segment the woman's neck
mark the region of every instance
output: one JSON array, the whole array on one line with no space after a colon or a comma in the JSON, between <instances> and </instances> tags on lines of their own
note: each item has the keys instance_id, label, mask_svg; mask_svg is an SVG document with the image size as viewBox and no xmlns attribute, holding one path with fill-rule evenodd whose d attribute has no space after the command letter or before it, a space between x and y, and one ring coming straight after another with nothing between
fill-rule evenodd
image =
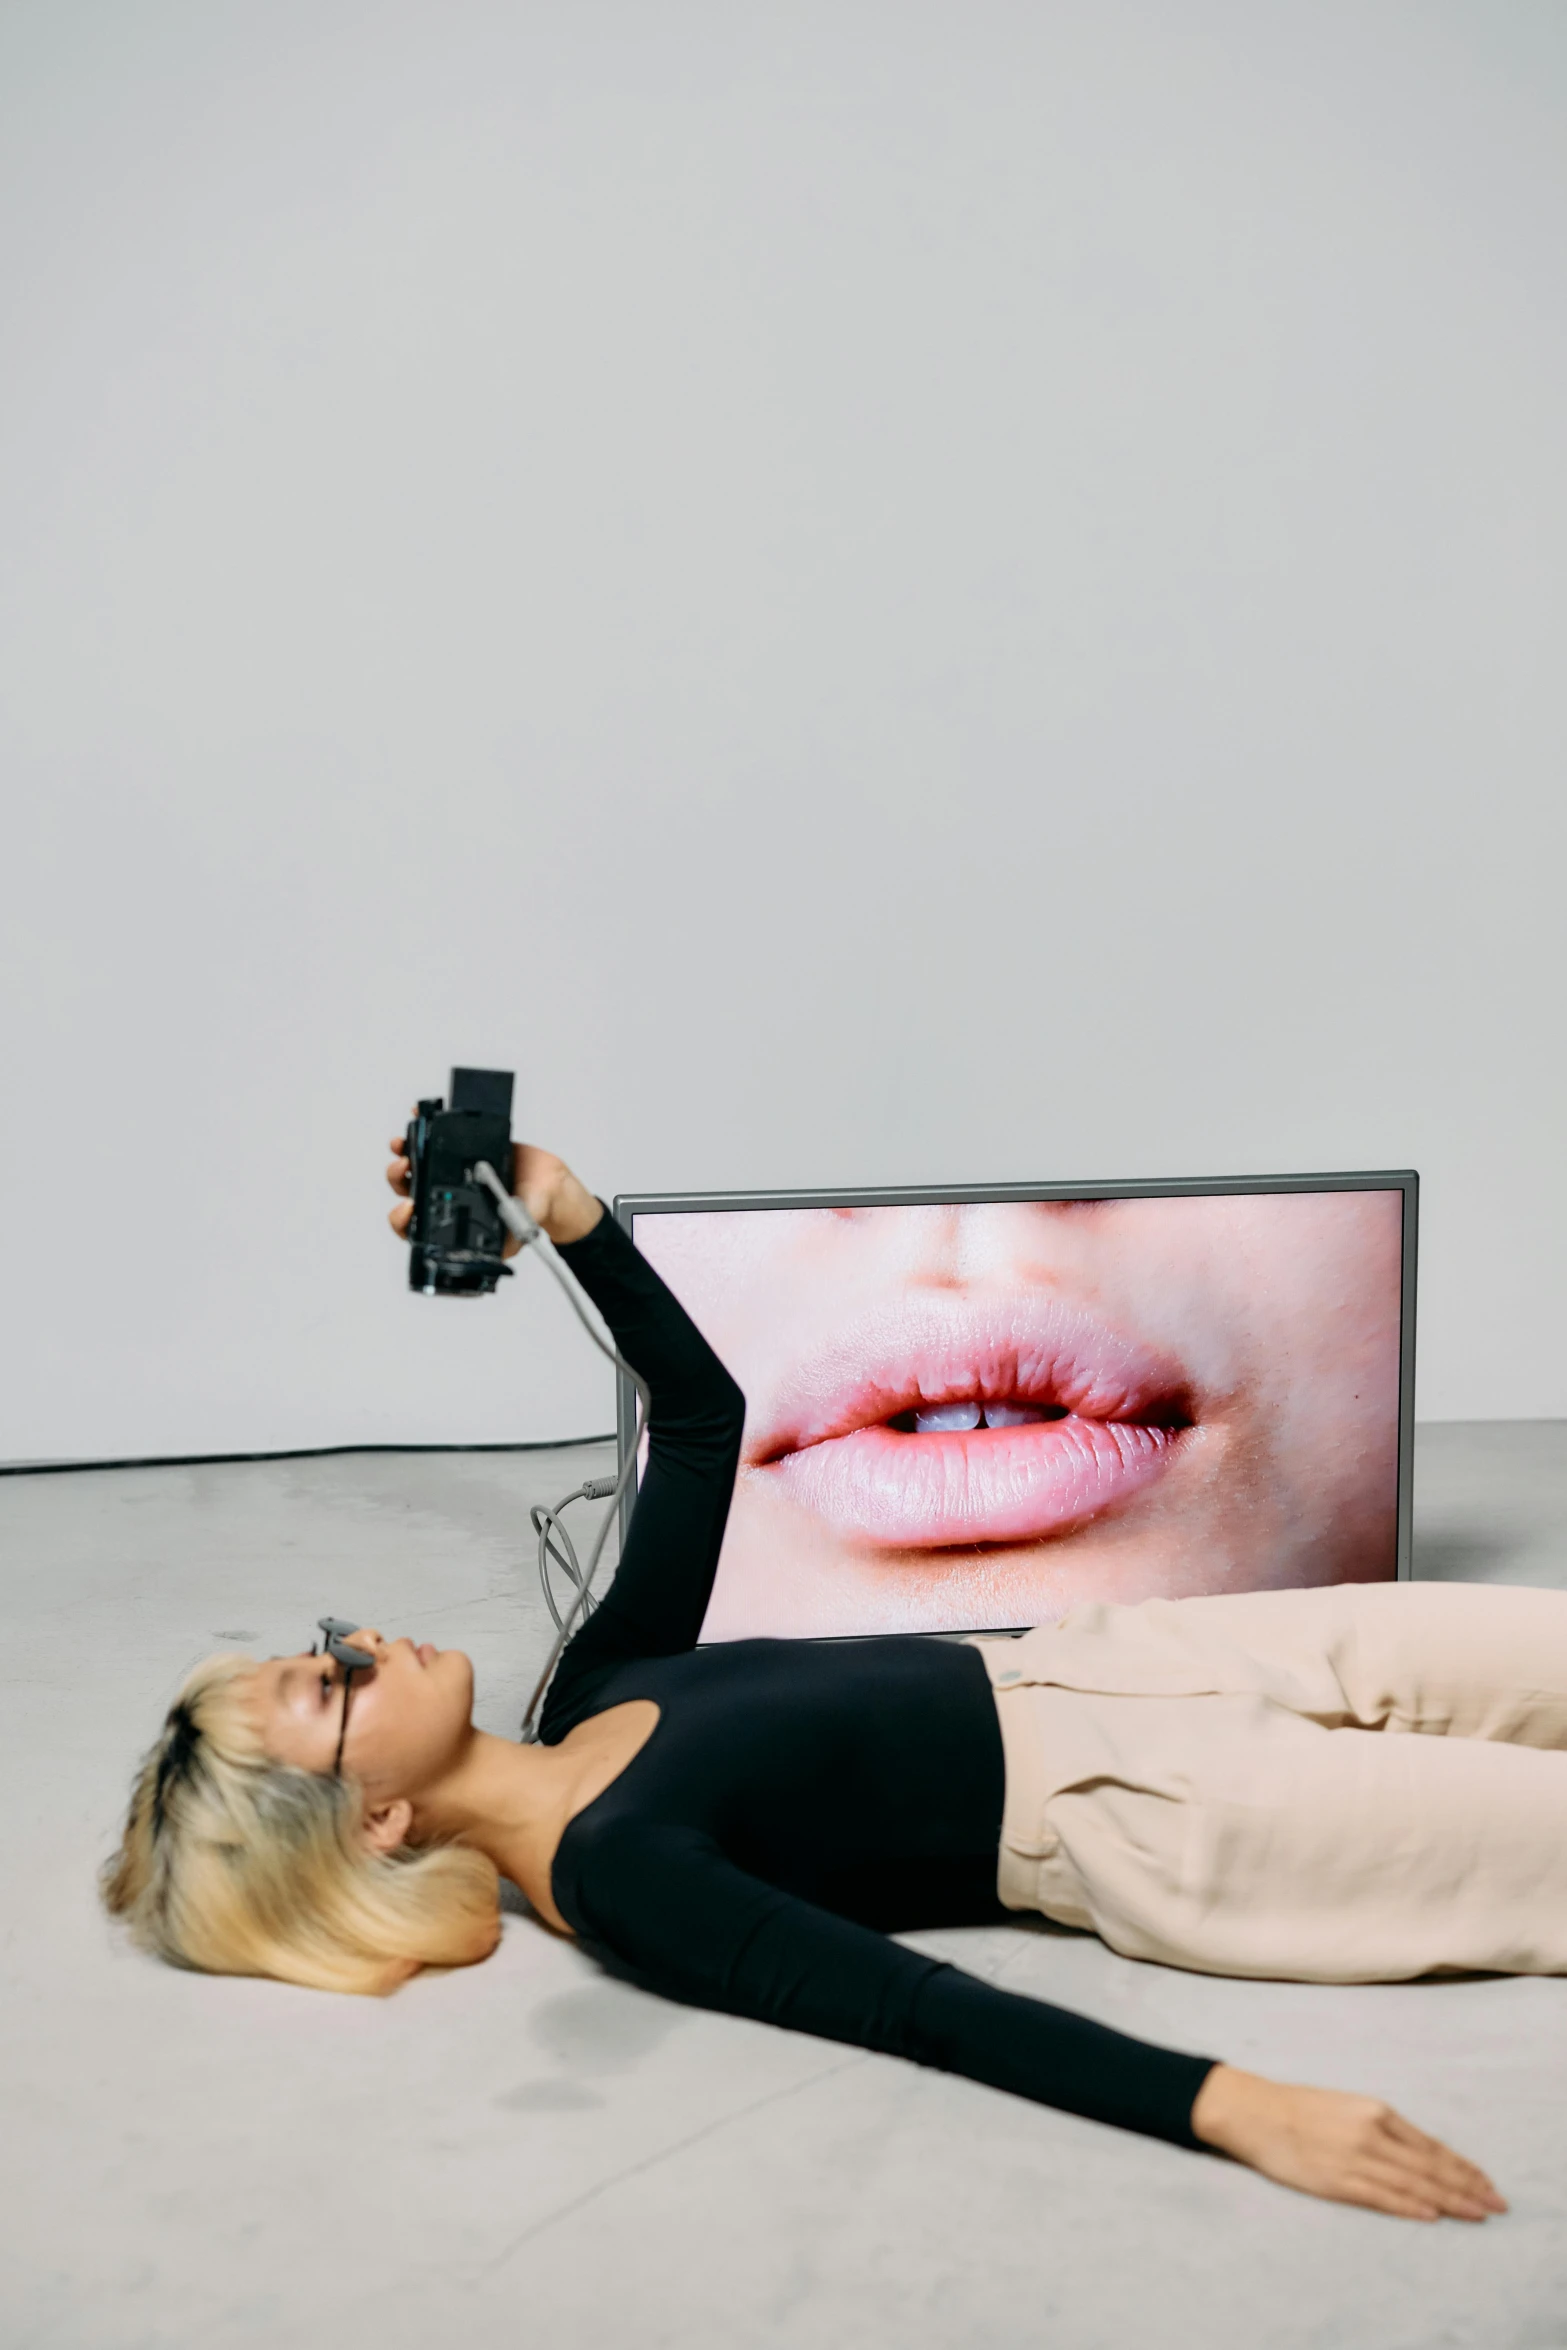
<instances>
[{"instance_id":1,"label":"woman's neck","mask_svg":"<svg viewBox=\"0 0 1567 2350\"><path fill-rule=\"evenodd\" d=\"M533 1906L553 1921L558 1920L549 1886L550 1864L575 1804L583 1772L583 1758L565 1747L525 1746L475 1729L455 1766L415 1803L414 1837L416 1841L457 1841L486 1853L502 1874L518 1885Z\"/></svg>"},{"instance_id":2,"label":"woman's neck","mask_svg":"<svg viewBox=\"0 0 1567 2350\"><path fill-rule=\"evenodd\" d=\"M556 1851L572 1817L605 1790L647 1742L659 1720L659 1706L651 1700L633 1698L577 1726L558 1746L520 1745L474 1729L453 1768L414 1804L414 1841L457 1840L485 1852L549 1923L570 1931L554 1903L551 1876Z\"/></svg>"}]
</instances>

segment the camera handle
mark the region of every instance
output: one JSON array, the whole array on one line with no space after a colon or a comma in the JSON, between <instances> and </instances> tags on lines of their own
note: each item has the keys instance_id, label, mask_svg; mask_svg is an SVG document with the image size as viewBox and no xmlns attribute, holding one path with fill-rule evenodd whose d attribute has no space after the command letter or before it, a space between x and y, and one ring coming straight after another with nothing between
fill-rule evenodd
<instances>
[{"instance_id":1,"label":"camera handle","mask_svg":"<svg viewBox=\"0 0 1567 2350\"><path fill-rule=\"evenodd\" d=\"M592 1322L574 1284L549 1239L522 1204L505 1187L488 1160L475 1163L472 1177L494 1195L502 1223L525 1246L532 1245L563 1291L584 1331L595 1345L633 1385L638 1401L637 1421L624 1463L610 1491L610 1500L582 1574L525 1711L520 1734L522 1743L538 1742L537 1716L550 1681L588 1597L611 1528L636 1467L641 1441L650 1421L651 1401L647 1384Z\"/></svg>"}]
</instances>

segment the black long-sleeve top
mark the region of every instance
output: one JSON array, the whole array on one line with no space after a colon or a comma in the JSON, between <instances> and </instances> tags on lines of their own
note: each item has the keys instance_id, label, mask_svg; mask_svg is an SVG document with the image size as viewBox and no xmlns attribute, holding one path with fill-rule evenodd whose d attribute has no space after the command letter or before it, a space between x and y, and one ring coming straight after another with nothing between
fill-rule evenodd
<instances>
[{"instance_id":1,"label":"black long-sleeve top","mask_svg":"<svg viewBox=\"0 0 1567 2350\"><path fill-rule=\"evenodd\" d=\"M1006 1993L887 1938L890 1930L1006 1919L995 1890L1006 1769L990 1679L972 1646L907 1636L835 1644L762 1639L696 1648L719 1555L739 1452L744 1397L669 1290L609 1215L561 1252L652 1392L649 1455L619 1567L606 1600L568 1643L542 1712L541 1737L555 1744L578 1723L629 1699L652 1699L661 1715L648 1741L608 1788L569 1822L552 1866L553 1898L575 1933L649 1987L681 1999L913 2059L1092 2117L1193 2146L1191 2107L1212 2062L1146 2044L1043 2002Z\"/></svg>"}]
</instances>

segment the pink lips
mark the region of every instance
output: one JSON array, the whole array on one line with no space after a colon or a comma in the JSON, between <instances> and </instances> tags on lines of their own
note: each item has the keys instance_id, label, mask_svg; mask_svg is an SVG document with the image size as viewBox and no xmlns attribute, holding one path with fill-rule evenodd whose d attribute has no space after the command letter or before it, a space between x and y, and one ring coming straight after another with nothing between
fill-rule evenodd
<instances>
[{"instance_id":1,"label":"pink lips","mask_svg":"<svg viewBox=\"0 0 1567 2350\"><path fill-rule=\"evenodd\" d=\"M1188 1379L1177 1366L1047 1293L993 1300L925 1292L864 1323L797 1370L771 1408L770 1424L746 1443L748 1466L849 1539L879 1547L920 1549L1033 1540L1064 1531L1130 1499L1162 1475L1192 1434Z\"/></svg>"}]
</instances>

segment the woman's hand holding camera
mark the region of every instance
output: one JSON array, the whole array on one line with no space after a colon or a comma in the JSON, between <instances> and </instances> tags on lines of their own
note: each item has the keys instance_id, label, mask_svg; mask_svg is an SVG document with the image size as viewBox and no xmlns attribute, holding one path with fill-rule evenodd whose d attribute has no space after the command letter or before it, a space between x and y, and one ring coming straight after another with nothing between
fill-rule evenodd
<instances>
[{"instance_id":1,"label":"woman's hand holding camera","mask_svg":"<svg viewBox=\"0 0 1567 2350\"><path fill-rule=\"evenodd\" d=\"M558 1245L578 1240L594 1228L605 1210L559 1157L535 1146L519 1143L512 1147L511 1189L537 1225ZM393 1157L386 1170L387 1183L399 1196L399 1202L389 1213L389 1223L398 1235L406 1240L413 1213L407 1141L401 1134L390 1139ZM515 1255L521 1244L508 1234L504 1254Z\"/></svg>"}]
</instances>

